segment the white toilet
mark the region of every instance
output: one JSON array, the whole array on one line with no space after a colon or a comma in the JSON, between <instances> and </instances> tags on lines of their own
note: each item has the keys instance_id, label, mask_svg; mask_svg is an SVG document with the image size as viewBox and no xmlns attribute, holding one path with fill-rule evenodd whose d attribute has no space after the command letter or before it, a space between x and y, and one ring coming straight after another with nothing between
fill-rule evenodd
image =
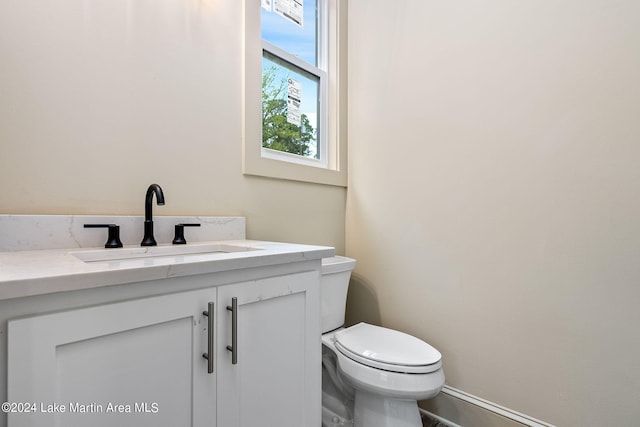
<instances>
[{"instance_id":1,"label":"white toilet","mask_svg":"<svg viewBox=\"0 0 640 427\"><path fill-rule=\"evenodd\" d=\"M422 427L417 401L434 397L444 385L444 374L441 363L441 354L428 344L410 335L397 331L364 323L344 328L345 305L351 272L355 266L355 260L338 256L323 259L321 285L322 340L323 362L322 427L346 426L363 427Z\"/></svg>"}]
</instances>

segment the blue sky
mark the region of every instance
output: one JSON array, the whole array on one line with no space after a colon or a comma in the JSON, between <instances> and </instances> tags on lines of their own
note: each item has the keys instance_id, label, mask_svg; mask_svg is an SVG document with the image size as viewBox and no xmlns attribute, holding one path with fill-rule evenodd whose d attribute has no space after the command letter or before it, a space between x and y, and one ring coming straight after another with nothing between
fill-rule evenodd
<instances>
[{"instance_id":1,"label":"blue sky","mask_svg":"<svg viewBox=\"0 0 640 427\"><path fill-rule=\"evenodd\" d=\"M303 28L301 28L297 25L289 20L274 12L269 12L262 8L262 38L312 64L317 66L316 59L316 0L304 0L304 7Z\"/></svg>"}]
</instances>

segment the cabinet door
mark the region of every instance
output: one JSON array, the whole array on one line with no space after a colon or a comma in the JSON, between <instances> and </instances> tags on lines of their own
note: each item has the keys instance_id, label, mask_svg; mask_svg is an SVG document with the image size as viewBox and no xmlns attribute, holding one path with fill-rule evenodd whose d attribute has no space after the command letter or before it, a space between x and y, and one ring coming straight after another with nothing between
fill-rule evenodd
<instances>
[{"instance_id":1,"label":"cabinet door","mask_svg":"<svg viewBox=\"0 0 640 427\"><path fill-rule=\"evenodd\" d=\"M321 338L319 308L319 272L307 272L220 287L218 291L218 305L218 426L230 427L276 426L281 427L318 427L321 423ZM224 307L232 305L232 298L237 298L237 364L232 364L232 352L226 348L232 344L232 313Z\"/></svg>"},{"instance_id":2,"label":"cabinet door","mask_svg":"<svg viewBox=\"0 0 640 427\"><path fill-rule=\"evenodd\" d=\"M215 302L216 290L207 289L140 299L13 320L8 323L8 401L33 404L30 413L8 413L8 426L154 426L215 426L216 379L215 374L209 374L203 353L207 351L208 336L206 311L209 302Z\"/></svg>"}]
</instances>

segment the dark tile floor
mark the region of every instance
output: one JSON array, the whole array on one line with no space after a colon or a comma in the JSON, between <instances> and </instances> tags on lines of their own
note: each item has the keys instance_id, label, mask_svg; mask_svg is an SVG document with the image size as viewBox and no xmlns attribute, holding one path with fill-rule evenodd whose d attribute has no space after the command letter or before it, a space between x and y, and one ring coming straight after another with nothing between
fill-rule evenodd
<instances>
[{"instance_id":1,"label":"dark tile floor","mask_svg":"<svg viewBox=\"0 0 640 427\"><path fill-rule=\"evenodd\" d=\"M425 416L422 417L423 427L447 427L446 425Z\"/></svg>"}]
</instances>

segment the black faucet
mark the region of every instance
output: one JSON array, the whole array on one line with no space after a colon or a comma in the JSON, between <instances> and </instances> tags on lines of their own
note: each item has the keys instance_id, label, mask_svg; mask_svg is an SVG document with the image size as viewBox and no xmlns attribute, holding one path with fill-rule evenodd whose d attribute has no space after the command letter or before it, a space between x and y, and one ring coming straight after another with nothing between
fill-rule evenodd
<instances>
[{"instance_id":1,"label":"black faucet","mask_svg":"<svg viewBox=\"0 0 640 427\"><path fill-rule=\"evenodd\" d=\"M146 193L145 204L144 238L141 243L141 246L156 246L157 244L153 234L152 205L153 194L155 193L156 199L158 205L163 205L165 204L163 192L161 188L158 184L151 184L148 188Z\"/></svg>"}]
</instances>

